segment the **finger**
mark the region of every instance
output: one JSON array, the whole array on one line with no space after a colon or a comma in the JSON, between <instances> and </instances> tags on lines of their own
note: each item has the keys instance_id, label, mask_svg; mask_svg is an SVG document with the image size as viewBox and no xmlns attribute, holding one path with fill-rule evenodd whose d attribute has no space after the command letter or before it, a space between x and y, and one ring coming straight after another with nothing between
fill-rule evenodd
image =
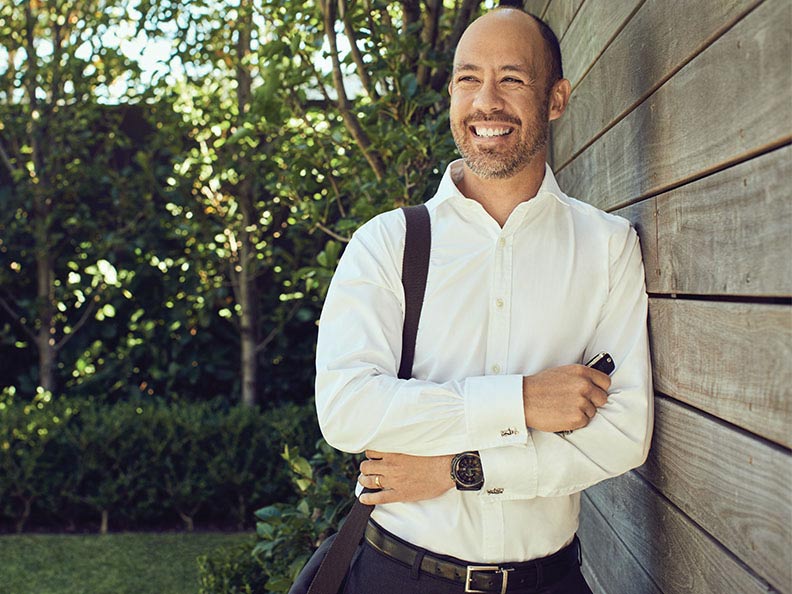
<instances>
[{"instance_id":1,"label":"finger","mask_svg":"<svg viewBox=\"0 0 792 594\"><path fill-rule=\"evenodd\" d=\"M368 475L381 474L380 469L381 462L378 460L366 460L360 463L360 473Z\"/></svg>"},{"instance_id":2,"label":"finger","mask_svg":"<svg viewBox=\"0 0 792 594\"><path fill-rule=\"evenodd\" d=\"M589 419L593 418L596 413L596 407L588 400L582 407L583 411Z\"/></svg>"},{"instance_id":3,"label":"finger","mask_svg":"<svg viewBox=\"0 0 792 594\"><path fill-rule=\"evenodd\" d=\"M377 505L399 501L397 492L391 489L374 492L361 494L359 500L366 505Z\"/></svg>"},{"instance_id":4,"label":"finger","mask_svg":"<svg viewBox=\"0 0 792 594\"><path fill-rule=\"evenodd\" d=\"M596 386L602 390L606 391L610 388L611 382L611 378L606 374L598 370L591 368L586 368L589 372L589 378Z\"/></svg>"},{"instance_id":5,"label":"finger","mask_svg":"<svg viewBox=\"0 0 792 594\"><path fill-rule=\"evenodd\" d=\"M594 389L590 397L590 400L593 405L598 408L605 405L608 400L608 393L604 391L599 389Z\"/></svg>"},{"instance_id":6,"label":"finger","mask_svg":"<svg viewBox=\"0 0 792 594\"><path fill-rule=\"evenodd\" d=\"M371 460L380 460L384 457L384 453L372 450L367 450L365 453L366 457Z\"/></svg>"},{"instance_id":7,"label":"finger","mask_svg":"<svg viewBox=\"0 0 792 594\"><path fill-rule=\"evenodd\" d=\"M358 477L358 483L364 487L370 489L380 489L381 479L382 477L379 475L369 475L362 473ZM379 476L380 480L378 485L377 478Z\"/></svg>"}]
</instances>

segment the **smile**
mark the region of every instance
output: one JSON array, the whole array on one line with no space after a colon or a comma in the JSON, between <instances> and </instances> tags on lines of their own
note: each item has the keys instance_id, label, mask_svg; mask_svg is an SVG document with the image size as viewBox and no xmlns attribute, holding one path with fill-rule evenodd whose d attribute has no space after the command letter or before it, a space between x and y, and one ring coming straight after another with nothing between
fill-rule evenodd
<instances>
[{"instance_id":1,"label":"smile","mask_svg":"<svg viewBox=\"0 0 792 594\"><path fill-rule=\"evenodd\" d=\"M471 126L471 129L476 136L483 137L495 137L504 136L510 134L513 130L513 128L503 127L493 127L475 126Z\"/></svg>"}]
</instances>

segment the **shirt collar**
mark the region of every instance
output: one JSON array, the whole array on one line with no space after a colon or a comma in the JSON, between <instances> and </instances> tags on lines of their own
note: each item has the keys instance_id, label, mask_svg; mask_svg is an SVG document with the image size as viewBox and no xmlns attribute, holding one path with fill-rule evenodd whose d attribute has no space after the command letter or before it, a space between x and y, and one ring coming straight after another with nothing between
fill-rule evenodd
<instances>
[{"instance_id":1,"label":"shirt collar","mask_svg":"<svg viewBox=\"0 0 792 594\"><path fill-rule=\"evenodd\" d=\"M436 192L433 198L427 202L427 206L432 210L447 200L452 200L464 206L465 205L473 206L478 204L473 200L468 198L463 195L452 178L452 168L460 167L463 161L462 159L457 159L449 164L446 169ZM537 201L536 199L548 194L561 201L564 195L559 186L552 170L548 164L545 164L545 175L536 195L530 199L517 206L516 211L524 210L532 202Z\"/></svg>"}]
</instances>

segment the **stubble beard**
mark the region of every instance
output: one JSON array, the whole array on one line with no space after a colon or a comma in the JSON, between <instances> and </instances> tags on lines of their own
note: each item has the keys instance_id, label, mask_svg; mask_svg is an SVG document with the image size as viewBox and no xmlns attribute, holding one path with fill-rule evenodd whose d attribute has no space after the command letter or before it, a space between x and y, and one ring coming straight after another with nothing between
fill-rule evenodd
<instances>
[{"instance_id":1,"label":"stubble beard","mask_svg":"<svg viewBox=\"0 0 792 594\"><path fill-rule=\"evenodd\" d=\"M452 135L458 150L466 164L474 174L483 179L505 179L511 177L528 165L547 144L549 136L549 123L547 119L547 106L543 106L537 118L529 123L528 127L524 129L520 120L514 117L492 116L487 117L482 114L473 114L463 119L461 123L452 121L451 126ZM504 149L492 149L476 147L469 135L470 121L489 121L513 123L517 126L512 134L523 132L516 144Z\"/></svg>"}]
</instances>

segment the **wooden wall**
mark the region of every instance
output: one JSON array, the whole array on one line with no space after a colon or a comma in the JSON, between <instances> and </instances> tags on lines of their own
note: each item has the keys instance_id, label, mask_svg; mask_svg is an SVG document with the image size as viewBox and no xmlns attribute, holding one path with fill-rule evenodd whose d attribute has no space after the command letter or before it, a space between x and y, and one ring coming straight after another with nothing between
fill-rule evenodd
<instances>
[{"instance_id":1,"label":"wooden wall","mask_svg":"<svg viewBox=\"0 0 792 594\"><path fill-rule=\"evenodd\" d=\"M554 126L551 159L562 188L568 193L628 218L639 232L647 272L656 415L653 445L647 463L640 469L587 490L583 496L580 533L584 548L584 570L595 592L610 594L739 594L765 592L792 593L792 215L792 1L783 0L527 0L525 8L548 21L561 40L566 75L574 87L568 111Z\"/></svg>"}]
</instances>

